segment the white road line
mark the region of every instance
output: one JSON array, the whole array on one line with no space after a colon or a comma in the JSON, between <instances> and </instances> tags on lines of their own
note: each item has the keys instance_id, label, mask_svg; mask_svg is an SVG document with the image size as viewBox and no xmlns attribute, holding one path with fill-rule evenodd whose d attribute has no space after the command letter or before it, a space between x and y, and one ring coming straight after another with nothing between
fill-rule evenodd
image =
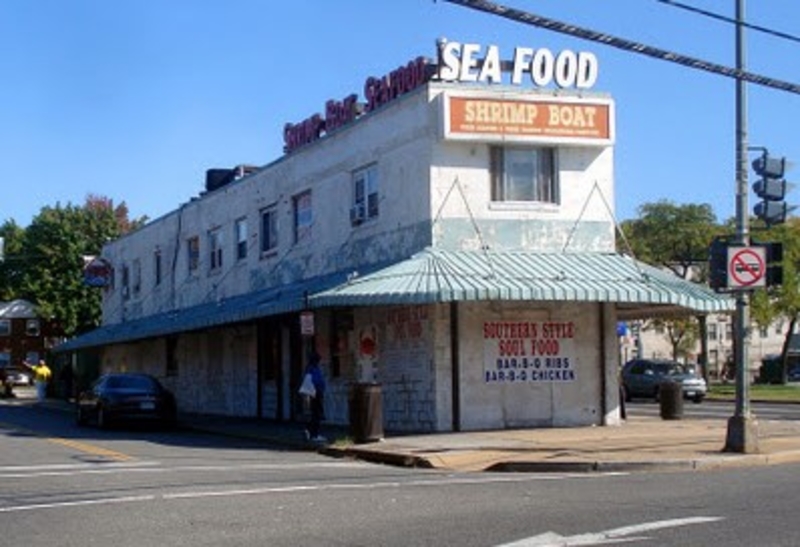
<instances>
[{"instance_id":1,"label":"white road line","mask_svg":"<svg viewBox=\"0 0 800 547\"><path fill-rule=\"evenodd\" d=\"M4 507L0 507L0 513L7 513L48 509L85 506L95 505L114 504L137 502L150 501L154 500L155 496L149 495L144 496L132 496L116 498L106 498L65 502L57 502L45 504L36 504Z\"/></svg>"},{"instance_id":2,"label":"white road line","mask_svg":"<svg viewBox=\"0 0 800 547\"><path fill-rule=\"evenodd\" d=\"M355 462L308 463L304 464L253 464L231 465L198 465L192 466L158 467L159 462L137 462L126 464L97 464L50 466L33 466L0 468L0 478L36 478L41 477L116 474L127 473L160 473L183 472L207 472L214 471L221 472L244 471L261 471L303 469L362 467L368 464Z\"/></svg>"},{"instance_id":3,"label":"white road line","mask_svg":"<svg viewBox=\"0 0 800 547\"><path fill-rule=\"evenodd\" d=\"M384 481L369 483L341 483L309 485L291 485L250 489L166 493L158 495L131 496L115 498L100 498L86 500L0 507L0 513L46 510L77 507L152 501L173 501L191 499L261 495L279 493L308 492L339 489L358 490L412 487L485 484L498 483L527 482L550 480L563 480L569 478L589 478L594 479L612 476L624 475L624 473L562 475L535 475L471 477L447 477L423 480L401 481Z\"/></svg>"}]
</instances>

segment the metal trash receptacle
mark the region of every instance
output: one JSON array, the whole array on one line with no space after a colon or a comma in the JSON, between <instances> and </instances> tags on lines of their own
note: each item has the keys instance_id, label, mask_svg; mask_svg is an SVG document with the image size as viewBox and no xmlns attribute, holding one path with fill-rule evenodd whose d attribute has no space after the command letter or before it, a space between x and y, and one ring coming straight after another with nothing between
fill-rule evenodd
<instances>
[{"instance_id":1,"label":"metal trash receptacle","mask_svg":"<svg viewBox=\"0 0 800 547\"><path fill-rule=\"evenodd\" d=\"M683 387L681 383L675 382L665 382L659 385L659 392L660 414L661 418L666 420L673 419L681 419L683 415Z\"/></svg>"},{"instance_id":2,"label":"metal trash receptacle","mask_svg":"<svg viewBox=\"0 0 800 547\"><path fill-rule=\"evenodd\" d=\"M359 443L378 441L384 437L383 424L381 384L376 383L355 383L351 387L349 402L350 433L354 442Z\"/></svg>"}]
</instances>

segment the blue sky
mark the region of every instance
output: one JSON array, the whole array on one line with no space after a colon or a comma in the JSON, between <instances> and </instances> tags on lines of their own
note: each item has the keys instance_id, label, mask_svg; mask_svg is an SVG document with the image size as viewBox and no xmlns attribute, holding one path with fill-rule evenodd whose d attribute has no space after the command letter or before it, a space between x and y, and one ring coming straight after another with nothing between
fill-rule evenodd
<instances>
[{"instance_id":1,"label":"blue sky","mask_svg":"<svg viewBox=\"0 0 800 547\"><path fill-rule=\"evenodd\" d=\"M43 206L82 204L90 193L128 204L131 216L157 218L202 192L206 169L246 164L265 165L282 155L282 126L323 110L325 101L355 92L363 99L363 83L367 76L380 76L419 55L434 56L436 38L496 45L507 59L515 46L593 51L599 59L600 75L594 90L611 93L617 105L616 219L634 218L640 205L666 198L676 203L710 203L721 221L735 214L734 80L724 78L524 25L440 1L426 0L295 0L288 2L253 0L0 0L0 171L3 175L0 222L11 219L26 227ZM506 5L729 66L734 66L734 27L652 0L501 0ZM800 95L749 85L749 144L764 146L799 163L788 179L800 181ZM800 84L800 44L747 31L748 70ZM747 2L748 22L800 36L800 1ZM736 0L682 0L694 6L733 17ZM787 200L800 204L800 187Z\"/></svg>"}]
</instances>

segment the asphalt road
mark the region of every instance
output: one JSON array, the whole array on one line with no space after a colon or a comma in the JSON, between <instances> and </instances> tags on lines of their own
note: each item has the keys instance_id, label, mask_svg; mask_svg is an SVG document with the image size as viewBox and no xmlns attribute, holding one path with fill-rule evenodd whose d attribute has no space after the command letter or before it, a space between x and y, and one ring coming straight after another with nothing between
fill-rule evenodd
<instances>
[{"instance_id":1,"label":"asphalt road","mask_svg":"<svg viewBox=\"0 0 800 547\"><path fill-rule=\"evenodd\" d=\"M683 410L685 418L720 419L726 419L734 415L735 407L734 402L707 401L697 404L690 401L684 401ZM800 420L800 405L783 403L768 403L754 402L750 404L752 413L758 418L773 420ZM637 400L626 403L626 410L630 416L658 416L660 412L660 405L656 401Z\"/></svg>"},{"instance_id":2,"label":"asphalt road","mask_svg":"<svg viewBox=\"0 0 800 547\"><path fill-rule=\"evenodd\" d=\"M125 429L110 431L76 428L68 415L0 403L0 546L157 546L437 545L481 546L520 545L618 545L630 542L646 545L795 546L800 535L800 521L795 518L800 466L777 466L709 472L650 474L457 474L382 466L327 458L312 452L282 450L258 443L190 432Z\"/></svg>"}]
</instances>

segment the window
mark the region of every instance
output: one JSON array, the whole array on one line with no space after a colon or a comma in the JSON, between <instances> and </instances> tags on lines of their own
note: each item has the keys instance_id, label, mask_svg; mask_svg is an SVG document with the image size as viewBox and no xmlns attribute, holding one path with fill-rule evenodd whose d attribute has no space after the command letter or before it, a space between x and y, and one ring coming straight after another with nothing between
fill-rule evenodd
<instances>
[{"instance_id":1,"label":"window","mask_svg":"<svg viewBox=\"0 0 800 547\"><path fill-rule=\"evenodd\" d=\"M208 234L210 267L211 272L221 268L223 263L222 234L220 229L210 230Z\"/></svg>"},{"instance_id":2,"label":"window","mask_svg":"<svg viewBox=\"0 0 800 547\"><path fill-rule=\"evenodd\" d=\"M293 197L294 238L294 243L299 243L311 239L311 231L313 220L312 200L311 191L307 191Z\"/></svg>"},{"instance_id":3,"label":"window","mask_svg":"<svg viewBox=\"0 0 800 547\"><path fill-rule=\"evenodd\" d=\"M122 296L123 300L128 300L130 297L130 271L128 265L123 265L121 274L122 278L121 282L122 290Z\"/></svg>"},{"instance_id":4,"label":"window","mask_svg":"<svg viewBox=\"0 0 800 547\"><path fill-rule=\"evenodd\" d=\"M780 321L779 322L775 324L775 329L774 333L775 335L779 335L783 334L783 323L784 322Z\"/></svg>"},{"instance_id":5,"label":"window","mask_svg":"<svg viewBox=\"0 0 800 547\"><path fill-rule=\"evenodd\" d=\"M733 336L733 331L732 324L727 324L726 327L725 339L728 341L732 340Z\"/></svg>"},{"instance_id":6,"label":"window","mask_svg":"<svg viewBox=\"0 0 800 547\"><path fill-rule=\"evenodd\" d=\"M4 351L0 352L0 368L6 368L10 366L11 364L11 353L8 351Z\"/></svg>"},{"instance_id":7,"label":"window","mask_svg":"<svg viewBox=\"0 0 800 547\"><path fill-rule=\"evenodd\" d=\"M7 319L2 319L0 322L0 336L10 336L12 331L11 325L11 321Z\"/></svg>"},{"instance_id":8,"label":"window","mask_svg":"<svg viewBox=\"0 0 800 547\"><path fill-rule=\"evenodd\" d=\"M157 249L154 254L154 285L158 287L161 283L162 275L162 257L160 249Z\"/></svg>"},{"instance_id":9,"label":"window","mask_svg":"<svg viewBox=\"0 0 800 547\"><path fill-rule=\"evenodd\" d=\"M247 226L245 217L235 221L234 234L236 245L236 260L242 260L247 257Z\"/></svg>"},{"instance_id":10,"label":"window","mask_svg":"<svg viewBox=\"0 0 800 547\"><path fill-rule=\"evenodd\" d=\"M38 363L40 359L40 355L39 352L33 351L26 353L25 361L29 363Z\"/></svg>"},{"instance_id":11,"label":"window","mask_svg":"<svg viewBox=\"0 0 800 547\"><path fill-rule=\"evenodd\" d=\"M355 225L378 216L379 210L378 178L376 165L372 165L365 168L358 170L353 173L353 205L351 211L351 223Z\"/></svg>"},{"instance_id":12,"label":"window","mask_svg":"<svg viewBox=\"0 0 800 547\"><path fill-rule=\"evenodd\" d=\"M759 327L759 334L761 339L767 338L769 334L768 333L768 327L764 326L760 326L762 327Z\"/></svg>"},{"instance_id":13,"label":"window","mask_svg":"<svg viewBox=\"0 0 800 547\"><path fill-rule=\"evenodd\" d=\"M199 237L193 236L187 240L187 252L188 270L190 274L196 271L199 266L200 249L199 242Z\"/></svg>"},{"instance_id":14,"label":"window","mask_svg":"<svg viewBox=\"0 0 800 547\"><path fill-rule=\"evenodd\" d=\"M711 323L709 324L708 325L708 339L712 341L716 341L718 337L717 323Z\"/></svg>"},{"instance_id":15,"label":"window","mask_svg":"<svg viewBox=\"0 0 800 547\"><path fill-rule=\"evenodd\" d=\"M38 319L27 319L26 322L26 335L32 337L36 337L40 336L40 323Z\"/></svg>"},{"instance_id":16,"label":"window","mask_svg":"<svg viewBox=\"0 0 800 547\"><path fill-rule=\"evenodd\" d=\"M496 146L491 148L492 200L502 202L531 202L558 203L560 199L555 164L555 149L542 147L534 148L527 148L505 147Z\"/></svg>"},{"instance_id":17,"label":"window","mask_svg":"<svg viewBox=\"0 0 800 547\"><path fill-rule=\"evenodd\" d=\"M132 266L132 271L133 277L132 290L134 295L138 295L141 290L141 263L139 259L134 259Z\"/></svg>"},{"instance_id":18,"label":"window","mask_svg":"<svg viewBox=\"0 0 800 547\"><path fill-rule=\"evenodd\" d=\"M273 205L261 211L261 253L265 254L273 252L277 249L277 206Z\"/></svg>"}]
</instances>

